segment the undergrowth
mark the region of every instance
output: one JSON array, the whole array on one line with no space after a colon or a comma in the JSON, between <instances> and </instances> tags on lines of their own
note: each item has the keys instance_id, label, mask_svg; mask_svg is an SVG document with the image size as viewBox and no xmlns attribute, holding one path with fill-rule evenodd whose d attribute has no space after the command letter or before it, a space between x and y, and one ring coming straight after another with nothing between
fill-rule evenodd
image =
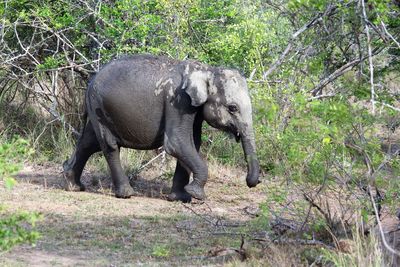
<instances>
[{"instance_id":1,"label":"undergrowth","mask_svg":"<svg viewBox=\"0 0 400 267\"><path fill-rule=\"evenodd\" d=\"M41 219L40 214L21 211L11 212L5 207L0 204L0 251L8 250L17 245L23 243L29 243L34 244L36 240L40 237L40 234L36 231L34 229L36 222ZM0 180L7 189L7 190L11 190L17 183L13 176L21 167L23 161L32 153L32 149L29 146L29 142L23 139L15 137L9 140L3 136L0 139Z\"/></svg>"}]
</instances>

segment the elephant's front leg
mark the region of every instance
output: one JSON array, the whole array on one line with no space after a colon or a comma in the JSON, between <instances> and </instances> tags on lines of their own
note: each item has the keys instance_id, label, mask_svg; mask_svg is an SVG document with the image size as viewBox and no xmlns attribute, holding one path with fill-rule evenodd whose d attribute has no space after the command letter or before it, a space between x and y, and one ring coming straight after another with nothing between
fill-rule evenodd
<instances>
[{"instance_id":1,"label":"elephant's front leg","mask_svg":"<svg viewBox=\"0 0 400 267\"><path fill-rule=\"evenodd\" d=\"M193 181L189 184L184 187L185 191L191 195L193 197L197 199L202 200L206 198L204 187L207 181L208 176L208 172L207 165L203 162L205 167L201 166L197 172L193 172Z\"/></svg>"},{"instance_id":2,"label":"elephant's front leg","mask_svg":"<svg viewBox=\"0 0 400 267\"><path fill-rule=\"evenodd\" d=\"M206 164L201 157L198 152L195 146L192 136L188 138L179 134L171 135L167 132L165 135L165 139L164 144L166 152L177 158L181 166L178 167L182 170L179 171L183 173L185 171L189 174L190 170L193 174L193 180L189 185L184 186L184 190L188 193L193 197L200 200L205 199L206 196L204 191L204 187L206 183L208 176L208 169ZM175 185L178 181L178 179L175 179ZM189 170L184 170L181 168L186 168ZM181 176L176 178L182 178ZM184 180L181 181L183 184ZM185 179L189 179L184 177L183 177Z\"/></svg>"},{"instance_id":3,"label":"elephant's front leg","mask_svg":"<svg viewBox=\"0 0 400 267\"><path fill-rule=\"evenodd\" d=\"M190 173L183 165L179 160L177 162L172 185L171 192L168 196L168 200L173 201L181 201L185 203L187 203L191 202L191 195L185 191L184 187L189 183Z\"/></svg>"},{"instance_id":4,"label":"elephant's front leg","mask_svg":"<svg viewBox=\"0 0 400 267\"><path fill-rule=\"evenodd\" d=\"M177 163L173 179L173 183L172 185L171 192L168 197L168 200L173 201L181 201L185 203L191 202L191 195L185 190L185 186L188 185L190 176L190 171L188 167L178 160ZM199 152L201 144L202 123L203 121L201 115L198 115L195 119L193 129L193 139L194 143L197 153Z\"/></svg>"}]
</instances>

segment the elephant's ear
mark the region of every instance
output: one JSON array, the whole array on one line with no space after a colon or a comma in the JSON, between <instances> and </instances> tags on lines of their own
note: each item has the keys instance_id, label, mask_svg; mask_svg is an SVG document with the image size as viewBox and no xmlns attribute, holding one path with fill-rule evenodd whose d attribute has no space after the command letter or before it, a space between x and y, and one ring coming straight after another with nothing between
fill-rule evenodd
<instances>
[{"instance_id":1,"label":"elephant's ear","mask_svg":"<svg viewBox=\"0 0 400 267\"><path fill-rule=\"evenodd\" d=\"M184 87L184 89L191 99L191 105L197 107L202 105L207 101L208 95L208 77L207 72L203 71L194 71L187 76L189 76L186 84Z\"/></svg>"}]
</instances>

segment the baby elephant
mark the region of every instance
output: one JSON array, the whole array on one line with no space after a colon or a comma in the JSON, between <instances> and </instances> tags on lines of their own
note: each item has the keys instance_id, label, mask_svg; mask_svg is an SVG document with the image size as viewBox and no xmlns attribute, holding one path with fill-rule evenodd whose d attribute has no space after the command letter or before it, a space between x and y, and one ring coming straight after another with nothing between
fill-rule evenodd
<instances>
[{"instance_id":1,"label":"baby elephant","mask_svg":"<svg viewBox=\"0 0 400 267\"><path fill-rule=\"evenodd\" d=\"M200 200L205 198L204 187L208 177L208 167L199 154L202 124L204 120L213 127L232 133L241 142L248 168L247 185L254 188L259 182L259 165L256 155L255 137L252 125L252 108L245 78L237 70L210 66L192 60L180 61L168 58L149 55L133 55L112 61L103 67L91 81L86 92L85 102L86 106L86 124L79 139L74 153L64 164L64 174L67 184L67 190L85 190L79 179L89 157L95 152L102 151L106 159L110 169L116 197L128 198L134 194L128 179L121 166L120 159L120 147L124 147L143 150L151 150L163 146L167 153L177 158L177 163L172 186L168 199L189 202L192 197ZM193 172L193 181L189 183L190 172Z\"/></svg>"}]
</instances>

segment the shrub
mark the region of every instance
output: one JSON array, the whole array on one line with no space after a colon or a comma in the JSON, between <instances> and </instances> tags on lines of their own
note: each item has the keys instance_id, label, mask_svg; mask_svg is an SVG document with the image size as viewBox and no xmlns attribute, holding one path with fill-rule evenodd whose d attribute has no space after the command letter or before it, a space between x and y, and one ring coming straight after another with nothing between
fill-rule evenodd
<instances>
[{"instance_id":1,"label":"shrub","mask_svg":"<svg viewBox=\"0 0 400 267\"><path fill-rule=\"evenodd\" d=\"M8 212L5 207L0 205L0 250L8 250L18 244L25 243L33 243L40 237L39 233L33 230L36 223L41 217L38 213L30 213L21 211L15 212ZM13 176L20 168L23 161L32 152L27 141L20 138L15 138L9 141L2 137L0 145L0 181L3 181L7 190L12 190L12 187L17 183Z\"/></svg>"}]
</instances>

